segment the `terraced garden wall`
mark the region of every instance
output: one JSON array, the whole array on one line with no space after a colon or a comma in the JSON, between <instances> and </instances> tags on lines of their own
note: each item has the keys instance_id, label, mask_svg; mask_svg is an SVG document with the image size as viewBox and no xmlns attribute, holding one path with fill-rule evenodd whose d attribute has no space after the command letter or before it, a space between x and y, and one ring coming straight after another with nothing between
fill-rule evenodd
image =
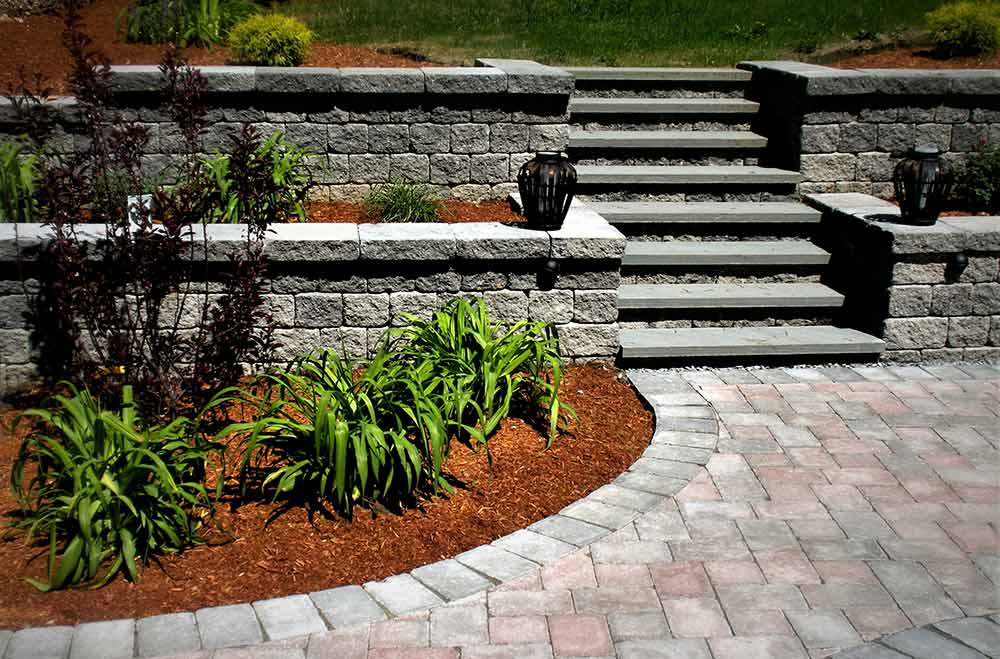
<instances>
[{"instance_id":1,"label":"terraced garden wall","mask_svg":"<svg viewBox=\"0 0 1000 659\"><path fill-rule=\"evenodd\" d=\"M225 145L228 136L250 122L265 134L283 130L289 141L315 154L309 159L318 184L315 197L358 200L371 184L396 179L429 183L446 190L453 197L472 200L504 197L512 191L519 166L539 150L563 150L568 140L568 106L574 79L566 71L523 60L481 60L478 67L378 68L342 68L199 67L208 84L209 124L204 136L204 149L208 154ZM115 98L125 117L149 127L151 139L145 165L150 176L159 173L186 147L178 131L158 109L163 80L156 66L113 66ZM59 125L52 145L56 151L68 152L82 145L74 99L66 96L51 103ZM17 133L11 105L0 100L0 142Z\"/></svg>"},{"instance_id":2,"label":"terraced garden wall","mask_svg":"<svg viewBox=\"0 0 1000 659\"><path fill-rule=\"evenodd\" d=\"M368 355L387 328L399 321L401 312L425 317L452 297L463 295L483 296L496 318L510 320L528 319L554 322L564 356L573 361L612 360L618 352L617 289L625 238L597 213L576 201L562 229L550 232L529 230L495 223L421 224L277 224L266 238L265 250L269 258L270 290L266 300L275 323L281 361L321 347L334 349L347 358ZM27 383L37 371L24 288L38 286L32 254L50 238L49 229L37 224L0 224L0 395ZM237 225L208 225L206 241L195 237L195 256L202 259L198 246L206 245L208 262L225 262L229 253L242 247L245 230ZM104 225L83 225L79 231L95 240L103 235ZM203 298L193 294L187 298L194 310Z\"/></svg>"},{"instance_id":3,"label":"terraced garden wall","mask_svg":"<svg viewBox=\"0 0 1000 659\"><path fill-rule=\"evenodd\" d=\"M916 144L936 143L946 159L956 164L984 142L1000 144L1000 70L858 70L838 69L796 62L744 62L738 66L754 73L748 97L760 103L757 130L768 136L768 160L779 166L802 171L801 193L861 192L887 199L893 196L891 177L896 162Z\"/></svg>"}]
</instances>

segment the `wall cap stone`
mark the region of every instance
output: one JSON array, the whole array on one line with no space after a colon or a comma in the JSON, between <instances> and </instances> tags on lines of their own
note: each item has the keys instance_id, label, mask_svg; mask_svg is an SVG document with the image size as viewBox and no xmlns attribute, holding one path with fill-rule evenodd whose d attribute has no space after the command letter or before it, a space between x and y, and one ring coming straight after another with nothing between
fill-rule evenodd
<instances>
[{"instance_id":1,"label":"wall cap stone","mask_svg":"<svg viewBox=\"0 0 1000 659\"><path fill-rule=\"evenodd\" d=\"M836 221L847 221L872 232L872 239L886 242L893 254L902 255L954 253L967 251L978 252L991 252L1000 251L1000 217L942 217L932 226L918 226L899 223L900 212L898 207L887 201L862 193L825 193L803 195L805 202L832 217Z\"/></svg>"},{"instance_id":2,"label":"wall cap stone","mask_svg":"<svg viewBox=\"0 0 1000 659\"><path fill-rule=\"evenodd\" d=\"M575 80L572 74L564 69L540 64L530 60L484 58L477 58L474 63L478 67L491 67L501 70L508 76L508 92L515 94L571 94L575 87Z\"/></svg>"},{"instance_id":3,"label":"wall cap stone","mask_svg":"<svg viewBox=\"0 0 1000 659\"><path fill-rule=\"evenodd\" d=\"M843 96L871 94L888 96L911 95L932 95L936 96L953 95L1000 95L1000 69L970 69L948 70L922 69L841 69L792 61L744 61L736 65L739 69L751 71L755 76L799 84L806 96Z\"/></svg>"}]
</instances>

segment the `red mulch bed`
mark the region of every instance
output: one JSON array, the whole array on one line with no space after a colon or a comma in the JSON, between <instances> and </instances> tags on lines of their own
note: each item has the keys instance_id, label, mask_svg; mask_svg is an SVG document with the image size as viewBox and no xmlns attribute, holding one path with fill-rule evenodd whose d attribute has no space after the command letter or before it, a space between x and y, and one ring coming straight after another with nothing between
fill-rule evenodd
<instances>
[{"instance_id":1,"label":"red mulch bed","mask_svg":"<svg viewBox=\"0 0 1000 659\"><path fill-rule=\"evenodd\" d=\"M473 202L453 200L444 200L444 208L438 214L438 221L446 223L484 222L523 223L527 219L512 210L506 201L491 201ZM365 215L362 204L355 202L311 202L306 204L306 221L320 223L379 223L379 218Z\"/></svg>"},{"instance_id":2,"label":"red mulch bed","mask_svg":"<svg viewBox=\"0 0 1000 659\"><path fill-rule=\"evenodd\" d=\"M992 55L944 58L925 47L901 47L878 51L849 56L832 63L831 66L842 68L904 68L927 69L981 69L1000 68L1000 52Z\"/></svg>"},{"instance_id":3,"label":"red mulch bed","mask_svg":"<svg viewBox=\"0 0 1000 659\"><path fill-rule=\"evenodd\" d=\"M508 419L490 441L494 463L491 471L484 453L475 454L456 441L445 470L466 486L448 497L428 500L401 515L383 513L375 517L358 508L353 522L317 517L312 525L305 511L298 507L265 524L277 505L268 502L248 504L233 510L224 502L217 507L218 520L236 539L229 543L199 546L181 555L166 557L144 569L136 585L119 579L100 589L40 593L22 580L26 576L42 577L45 561L43 548L28 549L18 538L0 544L0 629L151 615L254 600L376 580L454 555L531 524L614 479L643 452L652 434L652 416L617 370L605 366L569 367L560 392L578 414L581 419L546 452L540 433L520 419ZM0 511L8 515L15 509L7 481L18 440L5 429L0 437Z\"/></svg>"},{"instance_id":4,"label":"red mulch bed","mask_svg":"<svg viewBox=\"0 0 1000 659\"><path fill-rule=\"evenodd\" d=\"M10 84L17 82L19 67L23 66L29 82L37 74L41 74L55 93L66 93L65 77L70 68L70 60L61 44L63 24L59 16L39 16L22 19L0 20L0 90L5 92ZM114 29L115 19L130 0L96 0L82 10L85 28L97 47L107 56L112 64L159 64L164 45L127 44L116 35ZM415 67L435 64L396 55L378 52L370 48L315 41L305 66L322 67ZM230 64L228 47L186 48L185 53L191 64L202 65Z\"/></svg>"}]
</instances>

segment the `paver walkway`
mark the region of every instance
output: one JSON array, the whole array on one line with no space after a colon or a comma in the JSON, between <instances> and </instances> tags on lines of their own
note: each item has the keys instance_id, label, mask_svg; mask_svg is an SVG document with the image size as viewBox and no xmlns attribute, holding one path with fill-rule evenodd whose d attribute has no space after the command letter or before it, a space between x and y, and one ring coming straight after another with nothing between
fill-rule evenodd
<instances>
[{"instance_id":1,"label":"paver walkway","mask_svg":"<svg viewBox=\"0 0 1000 659\"><path fill-rule=\"evenodd\" d=\"M854 647L846 657L980 657L1000 655L997 618L968 618L1000 612L1000 452L1000 368L988 366L954 366L640 371L633 374L667 418L657 419L660 438L682 427L695 391L711 403L719 417L721 437L706 466L684 489L614 533L537 571L458 602L383 622L247 648L195 653L184 657L420 657L667 657L735 659L831 656ZM958 618L966 621L939 625L937 631L912 629ZM672 400L678 417L669 418Z\"/></svg>"}]
</instances>

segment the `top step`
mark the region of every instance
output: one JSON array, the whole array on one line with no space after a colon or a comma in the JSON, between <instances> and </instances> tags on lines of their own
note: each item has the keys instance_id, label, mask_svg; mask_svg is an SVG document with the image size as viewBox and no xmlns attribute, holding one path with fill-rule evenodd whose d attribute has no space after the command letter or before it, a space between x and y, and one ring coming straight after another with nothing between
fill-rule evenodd
<instances>
[{"instance_id":1,"label":"top step","mask_svg":"<svg viewBox=\"0 0 1000 659\"><path fill-rule=\"evenodd\" d=\"M579 81L617 81L633 83L638 82L688 82L703 83L726 82L748 82L751 78L751 72L737 69L721 68L665 68L643 67L564 67Z\"/></svg>"}]
</instances>

